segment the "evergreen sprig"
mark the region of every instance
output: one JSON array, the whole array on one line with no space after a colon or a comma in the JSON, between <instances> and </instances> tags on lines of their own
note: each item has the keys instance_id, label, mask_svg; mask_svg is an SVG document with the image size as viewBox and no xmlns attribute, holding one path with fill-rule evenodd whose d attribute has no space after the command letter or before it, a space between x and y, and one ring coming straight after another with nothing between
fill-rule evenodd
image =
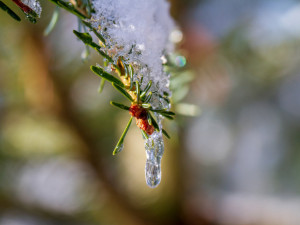
<instances>
[{"instance_id":1,"label":"evergreen sprig","mask_svg":"<svg viewBox=\"0 0 300 225\"><path fill-rule=\"evenodd\" d=\"M133 117L136 117L138 127L141 129L143 138L148 138L154 130L160 131L160 128L153 114L160 115L168 119L173 119L175 113L167 110L168 109L153 109L149 102L151 99L153 94L150 90L153 82L150 80L143 89L142 87L142 78L140 82L133 80L134 69L132 65L125 62L123 58L119 57L116 63L109 54L104 49L106 42L105 38L102 35L92 24L89 20L91 17L91 13L94 12L90 0L76 1L68 2L61 0L48 0L57 6L50 22L44 33L46 36L54 29L59 17L59 9L61 8L69 12L77 17L79 21L79 25L83 27L85 32L74 30L73 32L79 40L83 42L88 47L93 49L107 61L103 63L108 65L109 62L113 73L108 73L105 69L100 66L91 66L90 69L97 75L102 78L99 90L101 93L105 81L110 82L115 89L128 99L131 105L127 106L122 104L111 101L110 104L120 109L128 111L131 115L130 119L113 152L113 156L122 150L124 140L132 122ZM27 6L20 0L11 0L19 6L26 15L30 17L32 22L36 22L38 16L36 12ZM19 21L21 19L16 14L1 1L0 2L0 8L7 12L10 16ZM168 94L167 93L162 96L158 95L168 103L170 102ZM163 128L161 131L166 137L171 138ZM93 41L92 33L98 38L97 42Z\"/></svg>"}]
</instances>

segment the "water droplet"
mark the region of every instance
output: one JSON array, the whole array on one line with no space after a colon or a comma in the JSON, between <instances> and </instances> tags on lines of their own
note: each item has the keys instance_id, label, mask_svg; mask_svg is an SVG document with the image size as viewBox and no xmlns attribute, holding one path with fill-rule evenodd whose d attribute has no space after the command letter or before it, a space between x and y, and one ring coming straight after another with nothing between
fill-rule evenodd
<instances>
[{"instance_id":1,"label":"water droplet","mask_svg":"<svg viewBox=\"0 0 300 225\"><path fill-rule=\"evenodd\" d=\"M29 14L26 14L25 12L26 17L31 23L35 24L37 22L36 18Z\"/></svg>"},{"instance_id":2,"label":"water droplet","mask_svg":"<svg viewBox=\"0 0 300 225\"><path fill-rule=\"evenodd\" d=\"M175 62L178 67L182 67L186 65L186 58L183 56L177 56L176 55Z\"/></svg>"},{"instance_id":3,"label":"water droplet","mask_svg":"<svg viewBox=\"0 0 300 225\"><path fill-rule=\"evenodd\" d=\"M181 31L177 29L175 30L173 30L170 35L169 38L171 42L176 43L180 43L178 42L182 41L183 37L183 35Z\"/></svg>"},{"instance_id":4,"label":"water droplet","mask_svg":"<svg viewBox=\"0 0 300 225\"><path fill-rule=\"evenodd\" d=\"M162 64L166 64L167 63L167 59L164 54L163 56L160 57L162 58L160 58L162 62Z\"/></svg>"},{"instance_id":5,"label":"water droplet","mask_svg":"<svg viewBox=\"0 0 300 225\"><path fill-rule=\"evenodd\" d=\"M105 71L109 73L113 72L112 71L112 67L111 63L108 63L108 66L105 67Z\"/></svg>"},{"instance_id":6,"label":"water droplet","mask_svg":"<svg viewBox=\"0 0 300 225\"><path fill-rule=\"evenodd\" d=\"M154 188L160 183L161 179L161 171L160 160L156 161L157 160L151 161L152 160L148 160L146 161L145 172L146 182L149 187Z\"/></svg>"},{"instance_id":7,"label":"water droplet","mask_svg":"<svg viewBox=\"0 0 300 225\"><path fill-rule=\"evenodd\" d=\"M155 131L149 138L145 140L146 157L145 174L146 182L149 187L153 188L157 186L160 183L161 179L161 159L164 152L164 145L162 137L162 133L160 132ZM159 119L159 123L161 123L160 121Z\"/></svg>"},{"instance_id":8,"label":"water droplet","mask_svg":"<svg viewBox=\"0 0 300 225\"><path fill-rule=\"evenodd\" d=\"M120 145L119 145L115 148L114 153L115 154L119 153L120 152L124 149L124 145L122 144Z\"/></svg>"},{"instance_id":9,"label":"water droplet","mask_svg":"<svg viewBox=\"0 0 300 225\"><path fill-rule=\"evenodd\" d=\"M81 60L82 58L83 62L86 62L87 61L90 54L89 50L88 49L87 47L81 54Z\"/></svg>"}]
</instances>

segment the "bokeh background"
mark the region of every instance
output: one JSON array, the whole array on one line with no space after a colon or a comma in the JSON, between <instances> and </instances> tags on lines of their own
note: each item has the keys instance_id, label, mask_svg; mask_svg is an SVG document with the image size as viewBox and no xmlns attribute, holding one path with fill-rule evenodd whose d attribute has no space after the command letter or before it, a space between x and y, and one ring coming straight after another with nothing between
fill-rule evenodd
<instances>
[{"instance_id":1,"label":"bokeh background","mask_svg":"<svg viewBox=\"0 0 300 225\"><path fill-rule=\"evenodd\" d=\"M178 225L184 224L199 225L300 225L300 0L171 0L171 12L183 34L174 33L178 48L177 53L186 57L188 64L178 72L180 78L174 81L179 92L174 110L188 114L196 110L194 106L183 104L195 104L200 112L194 117L178 115L175 122L166 121L165 125L172 138L165 141L165 152L162 163L162 182L157 188L151 189L145 184L144 175L145 154L141 134L133 125L126 138L124 151L114 158L111 153L130 116L110 106L109 100L123 101L122 97L109 85L105 86L103 93L98 94L99 80L89 69L89 65L102 62L99 56L92 53L88 61L83 62L81 58L84 47L73 35L72 30L77 28L77 17L62 12L57 26L49 36L44 37L43 32L55 7L47 1L41 1L43 9L42 17L35 26L23 18L21 23L14 21L0 10L0 225L116 225Z\"/></svg>"}]
</instances>

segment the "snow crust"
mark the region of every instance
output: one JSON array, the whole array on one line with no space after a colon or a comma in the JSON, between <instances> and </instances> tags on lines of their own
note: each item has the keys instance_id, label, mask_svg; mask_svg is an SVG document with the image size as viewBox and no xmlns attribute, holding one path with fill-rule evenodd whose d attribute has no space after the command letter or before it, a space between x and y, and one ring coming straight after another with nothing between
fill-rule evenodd
<instances>
[{"instance_id":1,"label":"snow crust","mask_svg":"<svg viewBox=\"0 0 300 225\"><path fill-rule=\"evenodd\" d=\"M151 79L154 83L151 90L154 94L151 101L152 107L159 108L168 108L169 104L163 101L159 96L164 92L171 94L169 90L169 76L163 70L161 57L167 52L171 51L173 47L169 39L169 35L174 28L174 23L169 13L169 3L164 0L91 0L96 11L92 16L91 20L94 27L98 29L100 26L100 32L106 40L106 50L116 62L120 56L123 57L124 61L133 65L135 70L134 78L140 81L143 76L142 89Z\"/></svg>"},{"instance_id":2,"label":"snow crust","mask_svg":"<svg viewBox=\"0 0 300 225\"><path fill-rule=\"evenodd\" d=\"M38 14L38 18L39 17L41 16L42 8L39 1L37 0L21 0L22 2L23 3L29 7Z\"/></svg>"}]
</instances>

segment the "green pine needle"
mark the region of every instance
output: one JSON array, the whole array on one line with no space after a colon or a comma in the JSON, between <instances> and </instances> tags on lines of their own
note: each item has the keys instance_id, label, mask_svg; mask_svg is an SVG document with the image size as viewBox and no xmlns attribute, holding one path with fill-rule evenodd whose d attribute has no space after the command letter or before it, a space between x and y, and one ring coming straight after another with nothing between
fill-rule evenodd
<instances>
[{"instance_id":1,"label":"green pine needle","mask_svg":"<svg viewBox=\"0 0 300 225\"><path fill-rule=\"evenodd\" d=\"M88 17L83 14L76 9L75 8L73 5L69 4L68 3L63 1L64 0L49 0L58 6L66 10L67 11L68 11L81 19L88 19Z\"/></svg>"},{"instance_id":2,"label":"green pine needle","mask_svg":"<svg viewBox=\"0 0 300 225\"><path fill-rule=\"evenodd\" d=\"M108 55L104 52L102 51L100 46L94 42L93 43L92 36L88 33L82 33L75 30L73 30L73 33L85 44L96 50L102 57L106 58L109 62L113 63L113 59ZM119 69L115 64L114 66L117 70Z\"/></svg>"},{"instance_id":3,"label":"green pine needle","mask_svg":"<svg viewBox=\"0 0 300 225\"><path fill-rule=\"evenodd\" d=\"M152 96L152 92L149 92L149 93L146 98L145 97L144 103L147 103L151 100Z\"/></svg>"},{"instance_id":4,"label":"green pine needle","mask_svg":"<svg viewBox=\"0 0 300 225\"><path fill-rule=\"evenodd\" d=\"M170 137L166 130L162 129L162 133L169 139L170 139Z\"/></svg>"},{"instance_id":5,"label":"green pine needle","mask_svg":"<svg viewBox=\"0 0 300 225\"><path fill-rule=\"evenodd\" d=\"M75 30L73 30L73 33L83 42L88 45L91 45L93 42L91 35L88 33L82 33ZM100 46L99 47L100 49Z\"/></svg>"},{"instance_id":6,"label":"green pine needle","mask_svg":"<svg viewBox=\"0 0 300 225\"><path fill-rule=\"evenodd\" d=\"M126 135L130 127L133 117L131 117L127 125L120 138L112 154L114 155L121 151L122 151L123 147L123 143Z\"/></svg>"},{"instance_id":7,"label":"green pine needle","mask_svg":"<svg viewBox=\"0 0 300 225\"><path fill-rule=\"evenodd\" d=\"M152 81L150 80L146 86L140 97L143 98L149 90L150 89L152 85Z\"/></svg>"},{"instance_id":8,"label":"green pine needle","mask_svg":"<svg viewBox=\"0 0 300 225\"><path fill-rule=\"evenodd\" d=\"M163 115L174 116L175 114L175 113L171 111L167 111L162 109L163 110L159 110L151 109L151 108L149 109L153 112L156 112L162 114Z\"/></svg>"},{"instance_id":9,"label":"green pine needle","mask_svg":"<svg viewBox=\"0 0 300 225\"><path fill-rule=\"evenodd\" d=\"M151 104L147 103L143 103L142 106L143 108L147 109L151 107Z\"/></svg>"},{"instance_id":10,"label":"green pine needle","mask_svg":"<svg viewBox=\"0 0 300 225\"><path fill-rule=\"evenodd\" d=\"M143 130L141 130L142 135L144 139L148 139L149 138L147 133Z\"/></svg>"},{"instance_id":11,"label":"green pine needle","mask_svg":"<svg viewBox=\"0 0 300 225\"><path fill-rule=\"evenodd\" d=\"M161 115L170 120L174 120L175 119L171 116L163 114L161 114Z\"/></svg>"},{"instance_id":12,"label":"green pine needle","mask_svg":"<svg viewBox=\"0 0 300 225\"><path fill-rule=\"evenodd\" d=\"M128 92L125 91L122 87L115 83L112 83L113 87L116 89L130 101L133 102L134 101L130 95L129 96Z\"/></svg>"},{"instance_id":13,"label":"green pine needle","mask_svg":"<svg viewBox=\"0 0 300 225\"><path fill-rule=\"evenodd\" d=\"M101 68L97 66L92 66L90 67L93 72L97 75L108 81L112 83L114 83L119 86L122 87L124 87L124 84L117 78L110 74L106 72Z\"/></svg>"},{"instance_id":14,"label":"green pine needle","mask_svg":"<svg viewBox=\"0 0 300 225\"><path fill-rule=\"evenodd\" d=\"M140 86L138 81L136 81L135 84L136 88L137 102L138 103L139 103L140 95Z\"/></svg>"},{"instance_id":15,"label":"green pine needle","mask_svg":"<svg viewBox=\"0 0 300 225\"><path fill-rule=\"evenodd\" d=\"M118 108L128 111L130 108L130 107L123 105L123 104L112 101L110 101L110 104Z\"/></svg>"},{"instance_id":16,"label":"green pine needle","mask_svg":"<svg viewBox=\"0 0 300 225\"><path fill-rule=\"evenodd\" d=\"M152 122L153 127L154 125L155 130L159 131L159 127L156 121L153 116L152 116L150 112L147 114L149 114Z\"/></svg>"},{"instance_id":17,"label":"green pine needle","mask_svg":"<svg viewBox=\"0 0 300 225\"><path fill-rule=\"evenodd\" d=\"M98 37L101 42L105 44L105 40L102 35L98 33L96 29L91 26L91 24L85 21L82 21L83 24L92 30L94 34Z\"/></svg>"}]
</instances>

